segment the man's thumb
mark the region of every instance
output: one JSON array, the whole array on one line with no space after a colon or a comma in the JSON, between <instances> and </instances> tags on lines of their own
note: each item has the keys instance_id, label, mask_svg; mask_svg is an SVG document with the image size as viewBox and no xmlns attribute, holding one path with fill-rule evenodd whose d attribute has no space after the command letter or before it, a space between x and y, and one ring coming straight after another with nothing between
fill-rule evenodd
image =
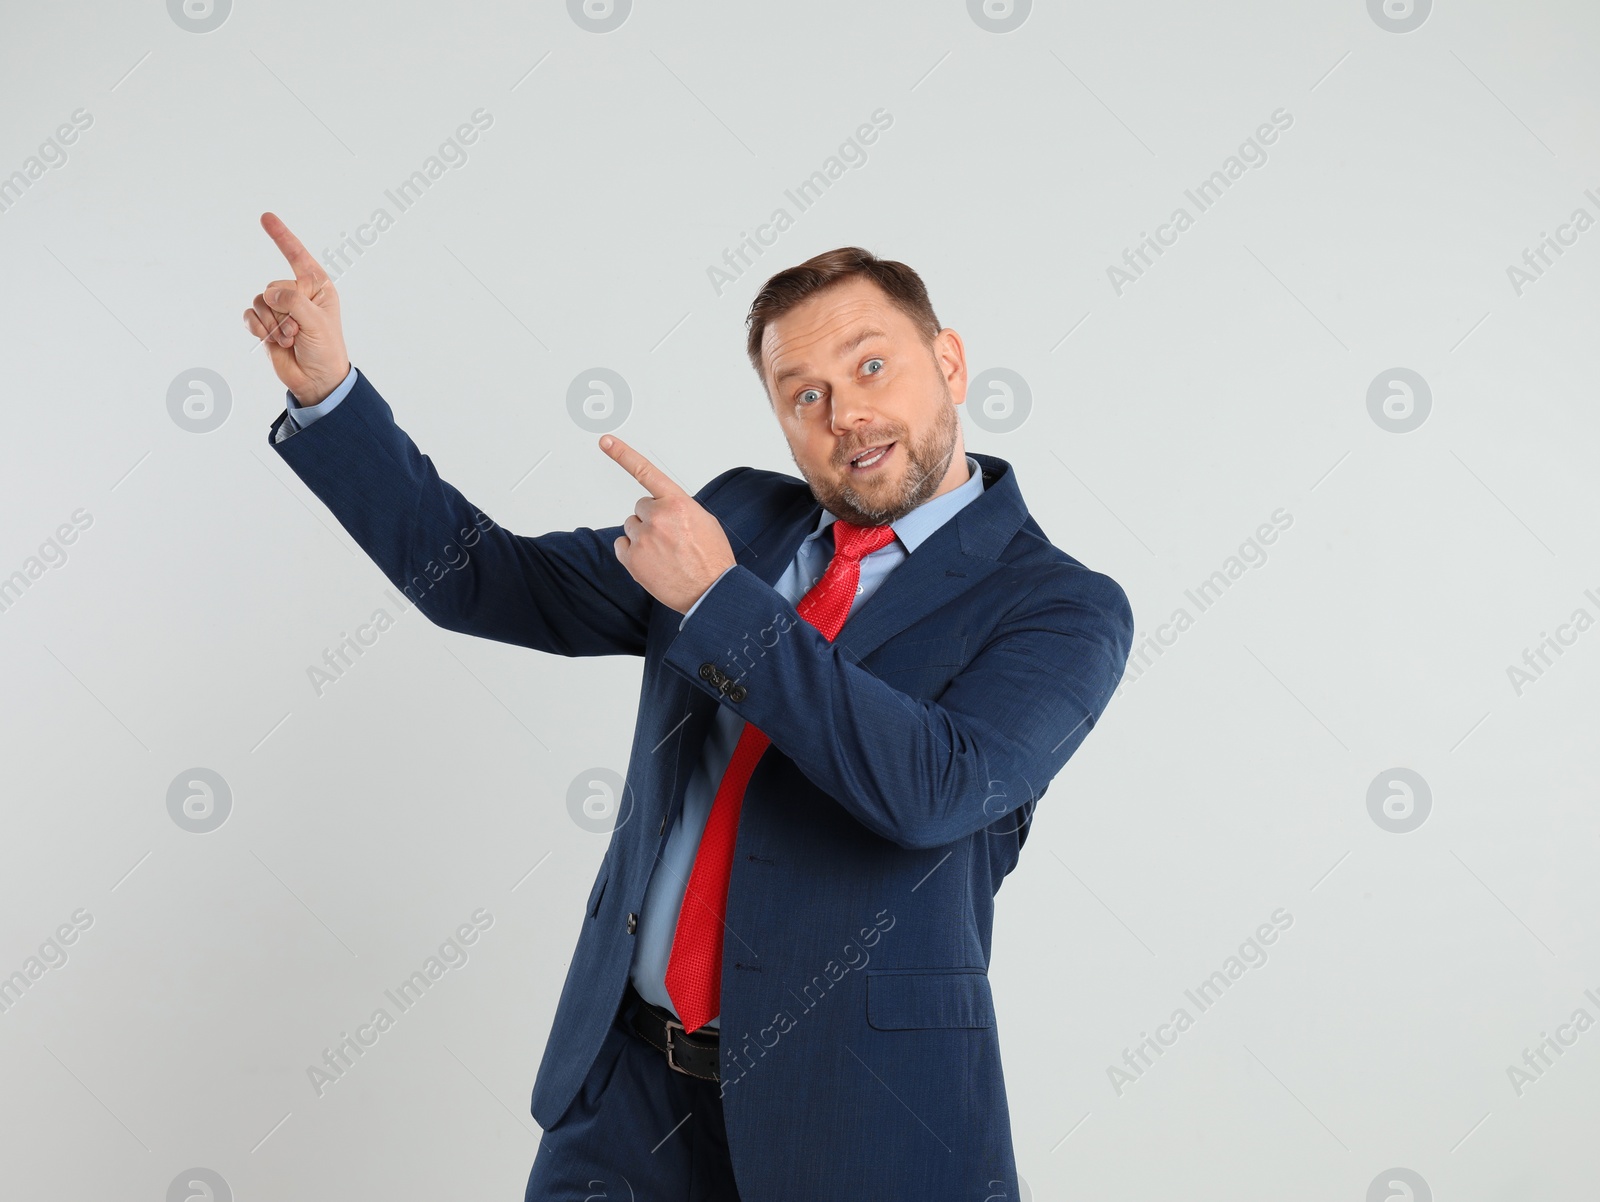
<instances>
[{"instance_id":1,"label":"man's thumb","mask_svg":"<svg viewBox=\"0 0 1600 1202\"><path fill-rule=\"evenodd\" d=\"M297 284L285 284L268 289L264 294L267 303L274 309L292 316L304 329L313 330L321 327L323 314Z\"/></svg>"}]
</instances>

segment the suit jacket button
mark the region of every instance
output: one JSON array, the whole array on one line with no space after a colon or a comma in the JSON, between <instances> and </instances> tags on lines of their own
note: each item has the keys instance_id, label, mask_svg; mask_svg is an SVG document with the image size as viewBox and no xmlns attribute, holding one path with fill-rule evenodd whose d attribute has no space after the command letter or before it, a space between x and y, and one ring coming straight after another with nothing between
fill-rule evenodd
<instances>
[{"instance_id":1,"label":"suit jacket button","mask_svg":"<svg viewBox=\"0 0 1600 1202\"><path fill-rule=\"evenodd\" d=\"M699 669L699 677L703 680L709 681L713 680L717 672L716 668L713 664L708 662L701 665Z\"/></svg>"},{"instance_id":2,"label":"suit jacket button","mask_svg":"<svg viewBox=\"0 0 1600 1202\"><path fill-rule=\"evenodd\" d=\"M741 702L747 697L747 690L744 686L735 684L729 691L728 696L735 702Z\"/></svg>"},{"instance_id":3,"label":"suit jacket button","mask_svg":"<svg viewBox=\"0 0 1600 1202\"><path fill-rule=\"evenodd\" d=\"M631 935L635 934L637 926L637 914L630 912L627 917L627 933Z\"/></svg>"}]
</instances>

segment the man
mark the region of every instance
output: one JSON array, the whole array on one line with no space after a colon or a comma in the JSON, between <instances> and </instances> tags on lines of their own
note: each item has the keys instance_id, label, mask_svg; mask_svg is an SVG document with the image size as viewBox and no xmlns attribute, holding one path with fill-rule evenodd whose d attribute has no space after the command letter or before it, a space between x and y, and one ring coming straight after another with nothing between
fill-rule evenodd
<instances>
[{"instance_id":1,"label":"man","mask_svg":"<svg viewBox=\"0 0 1600 1202\"><path fill-rule=\"evenodd\" d=\"M500 528L439 477L344 351L336 295L326 273L272 213L261 219L296 274L268 285L244 316L290 393L268 441L379 566L440 627L568 656L642 655L641 699L621 812L592 891L530 1102L544 1133L525 1194L531 1199L958 1200L1019 1196L988 970L994 893L1017 861L1037 800L1098 718L1123 673L1133 622L1123 589L1052 545L1028 513L1009 462L966 451L955 407L964 401L968 373L960 335L939 325L917 273L853 247L829 252L771 278L750 306L747 349L804 481L756 468L728 468L691 496L620 439L603 434L599 445L649 493L620 525L518 537Z\"/></svg>"}]
</instances>

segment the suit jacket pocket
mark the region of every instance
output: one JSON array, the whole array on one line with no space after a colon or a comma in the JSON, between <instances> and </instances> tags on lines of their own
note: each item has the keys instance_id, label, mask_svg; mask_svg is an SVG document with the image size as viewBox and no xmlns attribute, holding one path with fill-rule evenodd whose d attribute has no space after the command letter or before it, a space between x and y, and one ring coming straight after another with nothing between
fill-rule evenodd
<instances>
[{"instance_id":1,"label":"suit jacket pocket","mask_svg":"<svg viewBox=\"0 0 1600 1202\"><path fill-rule=\"evenodd\" d=\"M918 697L930 697L943 689L956 674L963 662L968 636L957 634L913 641L883 648L883 666L872 669L879 678L899 691Z\"/></svg>"},{"instance_id":2,"label":"suit jacket pocket","mask_svg":"<svg viewBox=\"0 0 1600 1202\"><path fill-rule=\"evenodd\" d=\"M897 673L941 666L956 667L962 664L967 638L965 634L955 634L894 644L883 649L884 667L874 669L879 676L890 677Z\"/></svg>"},{"instance_id":3,"label":"suit jacket pocket","mask_svg":"<svg viewBox=\"0 0 1600 1202\"><path fill-rule=\"evenodd\" d=\"M986 973L980 969L869 970L867 974L867 1019L870 1026L880 1030L896 1030L942 1028L990 1028L995 1022L991 992Z\"/></svg>"}]
</instances>

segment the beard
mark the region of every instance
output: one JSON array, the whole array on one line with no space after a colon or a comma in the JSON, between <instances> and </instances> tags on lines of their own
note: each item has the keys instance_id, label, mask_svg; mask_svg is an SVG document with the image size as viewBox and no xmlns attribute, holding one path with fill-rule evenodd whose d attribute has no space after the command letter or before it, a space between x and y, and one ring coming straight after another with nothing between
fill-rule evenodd
<instances>
[{"instance_id":1,"label":"beard","mask_svg":"<svg viewBox=\"0 0 1600 1202\"><path fill-rule=\"evenodd\" d=\"M882 526L898 520L934 495L946 475L954 453L960 424L948 386L942 380L945 404L939 408L935 422L922 439L912 442L904 425L888 426L872 435L866 445L894 442L896 451L905 456L906 465L897 484L875 483L859 489L847 478L813 477L790 451L792 457L816 499L837 518L859 526Z\"/></svg>"}]
</instances>

